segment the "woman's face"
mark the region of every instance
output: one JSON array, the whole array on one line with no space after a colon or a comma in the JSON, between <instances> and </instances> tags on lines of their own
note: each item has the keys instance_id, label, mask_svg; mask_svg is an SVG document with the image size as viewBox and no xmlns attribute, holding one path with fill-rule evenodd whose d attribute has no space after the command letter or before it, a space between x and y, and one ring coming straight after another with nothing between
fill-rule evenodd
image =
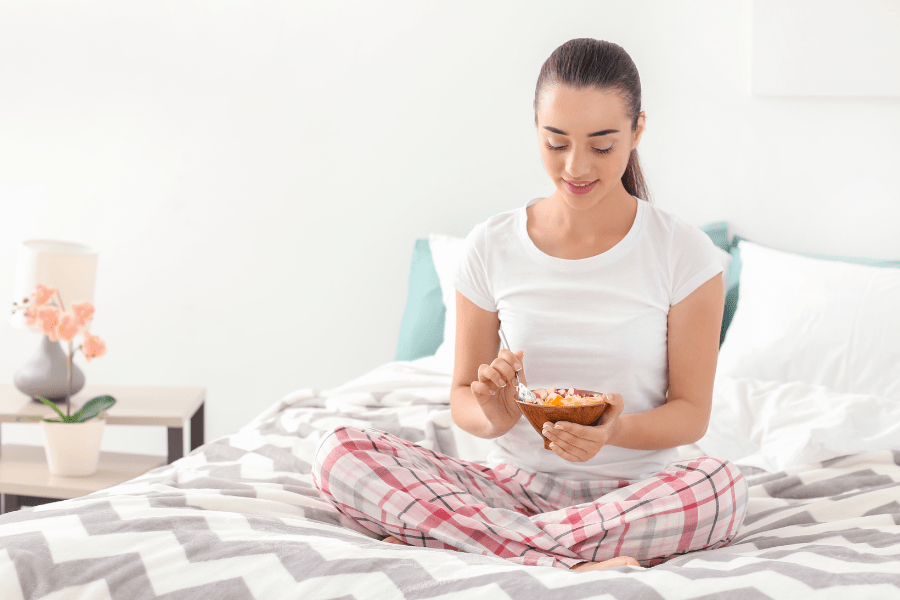
<instances>
[{"instance_id":1,"label":"woman's face","mask_svg":"<svg viewBox=\"0 0 900 600\"><path fill-rule=\"evenodd\" d=\"M541 95L537 115L537 129L543 165L554 183L560 198L573 207L587 208L596 204L613 193L624 191L621 178L627 166L631 150L637 147L644 127L643 112L634 131L623 98L617 92L592 88L577 89L569 86L547 87Z\"/></svg>"}]
</instances>

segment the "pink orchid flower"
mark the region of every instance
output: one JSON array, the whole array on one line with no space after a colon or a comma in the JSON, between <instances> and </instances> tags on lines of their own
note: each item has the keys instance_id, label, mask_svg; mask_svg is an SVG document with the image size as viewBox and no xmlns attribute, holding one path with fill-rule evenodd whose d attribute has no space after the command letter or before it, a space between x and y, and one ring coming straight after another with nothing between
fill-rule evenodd
<instances>
[{"instance_id":1,"label":"pink orchid flower","mask_svg":"<svg viewBox=\"0 0 900 600\"><path fill-rule=\"evenodd\" d=\"M89 362L94 358L103 356L106 352L106 344L97 336L95 336L87 332L83 332L84 340L82 346L82 350L86 360Z\"/></svg>"},{"instance_id":2,"label":"pink orchid flower","mask_svg":"<svg viewBox=\"0 0 900 600\"><path fill-rule=\"evenodd\" d=\"M32 306L32 307L26 309L24 314L26 321L26 325L30 328L37 328L37 319L38 321L37 307Z\"/></svg>"},{"instance_id":3,"label":"pink orchid flower","mask_svg":"<svg viewBox=\"0 0 900 600\"><path fill-rule=\"evenodd\" d=\"M38 284L33 295L35 307L39 307L47 303L58 292L57 288L50 287Z\"/></svg>"},{"instance_id":4,"label":"pink orchid flower","mask_svg":"<svg viewBox=\"0 0 900 600\"><path fill-rule=\"evenodd\" d=\"M51 342L59 340L58 336L57 329L62 313L58 307L45 305L39 308L37 317L39 330L46 335Z\"/></svg>"},{"instance_id":5,"label":"pink orchid flower","mask_svg":"<svg viewBox=\"0 0 900 600\"><path fill-rule=\"evenodd\" d=\"M88 322L92 320L94 312L94 306L89 302L72 302L71 309L80 327L84 327Z\"/></svg>"},{"instance_id":6,"label":"pink orchid flower","mask_svg":"<svg viewBox=\"0 0 900 600\"><path fill-rule=\"evenodd\" d=\"M60 315L56 330L58 338L63 341L70 341L80 332L81 327L75 314L67 312Z\"/></svg>"}]
</instances>

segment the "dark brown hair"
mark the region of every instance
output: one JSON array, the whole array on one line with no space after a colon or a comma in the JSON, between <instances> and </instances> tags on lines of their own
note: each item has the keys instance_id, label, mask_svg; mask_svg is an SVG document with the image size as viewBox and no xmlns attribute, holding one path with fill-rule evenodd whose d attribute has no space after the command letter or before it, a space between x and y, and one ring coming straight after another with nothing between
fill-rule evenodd
<instances>
[{"instance_id":1,"label":"dark brown hair","mask_svg":"<svg viewBox=\"0 0 900 600\"><path fill-rule=\"evenodd\" d=\"M606 90L613 90L621 95L632 119L632 132L636 129L641 108L641 86L638 71L632 59L622 47L610 42L588 38L580 38L571 40L556 48L542 66L536 85L534 103L536 124L540 97L546 87L552 85L567 85L577 89L591 87ZM627 167L622 177L623 186L631 195L649 201L649 191L642 173L636 148L630 154Z\"/></svg>"}]
</instances>

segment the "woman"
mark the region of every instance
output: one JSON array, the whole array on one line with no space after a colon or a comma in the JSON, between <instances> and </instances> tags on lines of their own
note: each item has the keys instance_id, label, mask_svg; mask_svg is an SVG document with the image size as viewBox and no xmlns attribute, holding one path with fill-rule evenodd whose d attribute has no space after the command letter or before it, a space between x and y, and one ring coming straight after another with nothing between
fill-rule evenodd
<instances>
[{"instance_id":1,"label":"woman","mask_svg":"<svg viewBox=\"0 0 900 600\"><path fill-rule=\"evenodd\" d=\"M557 190L551 195L491 218L472 229L456 279L457 327L451 410L456 425L477 436L494 440L486 466L440 455L380 432L340 428L324 440L317 455L317 486L341 511L392 542L496 555L523 564L590 570L626 565L652 566L676 554L726 545L734 538L746 511L746 481L732 464L708 457L678 462L675 447L697 441L705 432L709 417L724 298L720 265L711 242L702 232L649 204L636 152L645 125L638 72L628 54L614 43L578 38L558 47L543 65L535 90L535 120L543 163ZM596 427L569 423L545 424L543 433L552 443L548 452L515 403L515 380L527 381L534 387L558 386L604 391L611 406ZM500 349L500 324L516 352Z\"/></svg>"}]
</instances>

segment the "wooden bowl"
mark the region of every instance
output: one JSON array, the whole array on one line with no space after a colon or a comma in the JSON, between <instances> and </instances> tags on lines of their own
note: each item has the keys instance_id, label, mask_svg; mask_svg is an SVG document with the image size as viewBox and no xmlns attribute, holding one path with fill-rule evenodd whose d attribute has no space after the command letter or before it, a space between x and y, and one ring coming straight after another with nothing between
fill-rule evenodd
<instances>
[{"instance_id":1,"label":"wooden bowl","mask_svg":"<svg viewBox=\"0 0 900 600\"><path fill-rule=\"evenodd\" d=\"M517 403L525 416L544 441L544 449L549 449L550 441L542 435L543 424L547 422L555 423L559 421L566 421L588 426L596 425L609 405L605 400L592 404L569 406L558 406L528 403L517 400ZM586 390L582 390L589 393L595 393Z\"/></svg>"}]
</instances>

